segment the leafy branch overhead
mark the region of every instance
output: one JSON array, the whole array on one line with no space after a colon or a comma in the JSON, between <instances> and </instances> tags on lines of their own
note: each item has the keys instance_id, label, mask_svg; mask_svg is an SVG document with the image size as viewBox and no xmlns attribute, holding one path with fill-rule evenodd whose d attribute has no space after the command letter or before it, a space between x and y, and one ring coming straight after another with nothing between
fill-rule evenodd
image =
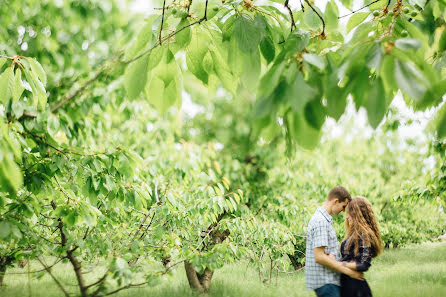
<instances>
[{"instance_id":1,"label":"leafy branch overhead","mask_svg":"<svg viewBox=\"0 0 446 297\"><path fill-rule=\"evenodd\" d=\"M134 65L129 65L126 73L127 91L130 98L138 97L144 90L145 97L163 114L169 106L181 104L181 91L174 91L181 82L181 74L171 64L182 65L182 56L177 52L185 52L186 68L182 71L189 71L211 90L221 86L236 96L242 89L257 90L257 102L255 107L257 120L253 123L260 131L275 123L276 117L304 118L304 123L290 127L298 143L306 147L313 147L317 142L310 144L307 140L317 136L326 116L338 119L344 112L348 96L351 95L357 108L364 107L367 111L370 123L375 129L382 120L395 94L400 90L408 103L417 110L439 105L445 92L444 54L445 27L443 2L427 3L425 9L414 3L404 4L400 1L373 1L349 15L339 16L339 9L334 1L328 1L324 12L307 0L300 10L291 11L289 0L282 3L288 14L273 3L256 5L255 1L225 1L221 4L211 1L204 4L195 2L192 7L183 7L175 2L164 4L162 16L151 16L145 26L127 50L126 55ZM426 18L436 19L437 29L431 29L429 38L436 42L431 42L425 37L423 23ZM346 27L339 25L339 19L349 16ZM299 86L292 83L298 75L303 78ZM161 41L162 31L174 31L165 38ZM440 137L444 137L440 124L437 128ZM348 1L342 1L348 7L352 4ZM203 25L191 27L204 21ZM354 34L348 39L346 33ZM159 41L155 38L159 31ZM304 90L317 90L308 93Z\"/></svg>"}]
</instances>

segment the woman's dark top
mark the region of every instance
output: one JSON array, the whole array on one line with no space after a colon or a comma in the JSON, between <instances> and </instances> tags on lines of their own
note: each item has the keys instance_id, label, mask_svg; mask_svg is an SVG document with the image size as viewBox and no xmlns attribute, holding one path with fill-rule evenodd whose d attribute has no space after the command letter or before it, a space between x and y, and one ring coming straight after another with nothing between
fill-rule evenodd
<instances>
[{"instance_id":1,"label":"woman's dark top","mask_svg":"<svg viewBox=\"0 0 446 297\"><path fill-rule=\"evenodd\" d=\"M362 272L367 271L371 265L371 259L375 252L373 247L364 246L363 242L359 240L359 245L358 254L355 255L354 250L354 245L352 245L347 251L346 246L346 241L341 242L341 251L342 261L349 262L356 262L357 271ZM341 274L341 297L371 297L372 295L371 291L366 280L362 281L351 278L347 275Z\"/></svg>"}]
</instances>

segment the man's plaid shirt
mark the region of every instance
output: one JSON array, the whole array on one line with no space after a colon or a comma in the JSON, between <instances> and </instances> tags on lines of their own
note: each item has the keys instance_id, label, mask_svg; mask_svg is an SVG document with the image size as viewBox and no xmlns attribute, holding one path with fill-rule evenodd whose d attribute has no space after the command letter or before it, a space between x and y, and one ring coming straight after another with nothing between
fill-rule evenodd
<instances>
[{"instance_id":1,"label":"man's plaid shirt","mask_svg":"<svg viewBox=\"0 0 446 297\"><path fill-rule=\"evenodd\" d=\"M311 219L308 225L306 247L306 265L305 269L306 279L306 288L310 290L314 290L328 284L340 285L340 274L325 267L315 262L314 253L314 248L318 247L325 246L325 254L333 254L338 261L340 258L337 236L332 224L333 219L323 207L318 207Z\"/></svg>"}]
</instances>

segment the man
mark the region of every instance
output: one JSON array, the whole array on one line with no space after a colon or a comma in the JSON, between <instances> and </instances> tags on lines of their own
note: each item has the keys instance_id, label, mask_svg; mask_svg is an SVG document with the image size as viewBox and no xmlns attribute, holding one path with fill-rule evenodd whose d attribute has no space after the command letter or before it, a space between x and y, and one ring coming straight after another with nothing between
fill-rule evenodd
<instances>
[{"instance_id":1,"label":"man","mask_svg":"<svg viewBox=\"0 0 446 297\"><path fill-rule=\"evenodd\" d=\"M339 243L337 239L336 233L332 225L333 219L330 215L337 215L344 211L347 205L351 200L351 196L344 187L338 186L331 190L322 206L317 208L308 225L306 248L306 287L310 290L315 290L317 297L340 297L340 272L354 278L362 280L364 275L345 266L340 262L336 261L340 259L339 250Z\"/></svg>"}]
</instances>

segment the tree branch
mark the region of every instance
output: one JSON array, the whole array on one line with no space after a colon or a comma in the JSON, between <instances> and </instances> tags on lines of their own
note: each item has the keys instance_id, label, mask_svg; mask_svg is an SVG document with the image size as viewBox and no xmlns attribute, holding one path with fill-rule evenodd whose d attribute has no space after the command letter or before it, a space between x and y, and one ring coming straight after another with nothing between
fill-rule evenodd
<instances>
[{"instance_id":1,"label":"tree branch","mask_svg":"<svg viewBox=\"0 0 446 297\"><path fill-rule=\"evenodd\" d=\"M375 3L380 1L381 0L376 0L372 2L356 10L355 10L348 14L338 17L338 19L339 19L352 15L357 12L358 12L363 9L368 7Z\"/></svg>"},{"instance_id":2,"label":"tree branch","mask_svg":"<svg viewBox=\"0 0 446 297\"><path fill-rule=\"evenodd\" d=\"M162 17L160 29L159 36L159 43L161 46L162 42L162 32L164 20L165 10L165 0L163 2L163 4Z\"/></svg>"},{"instance_id":3,"label":"tree branch","mask_svg":"<svg viewBox=\"0 0 446 297\"><path fill-rule=\"evenodd\" d=\"M305 0L305 1L310 7L317 15L321 20L322 22L323 27L322 29L321 36L325 36L325 22L323 18L319 13L312 5L309 1L310 0Z\"/></svg>"},{"instance_id":4,"label":"tree branch","mask_svg":"<svg viewBox=\"0 0 446 297\"><path fill-rule=\"evenodd\" d=\"M291 21L291 33L296 27L293 14L291 8L289 6L289 0L285 0L284 6L286 7L289 13Z\"/></svg>"},{"instance_id":5,"label":"tree branch","mask_svg":"<svg viewBox=\"0 0 446 297\"><path fill-rule=\"evenodd\" d=\"M41 264L48 273L53 279L62 291L66 297L68 297L70 296L62 285L59 281L52 273L50 267L46 266L40 259L41 258L37 257L36 258Z\"/></svg>"}]
</instances>

